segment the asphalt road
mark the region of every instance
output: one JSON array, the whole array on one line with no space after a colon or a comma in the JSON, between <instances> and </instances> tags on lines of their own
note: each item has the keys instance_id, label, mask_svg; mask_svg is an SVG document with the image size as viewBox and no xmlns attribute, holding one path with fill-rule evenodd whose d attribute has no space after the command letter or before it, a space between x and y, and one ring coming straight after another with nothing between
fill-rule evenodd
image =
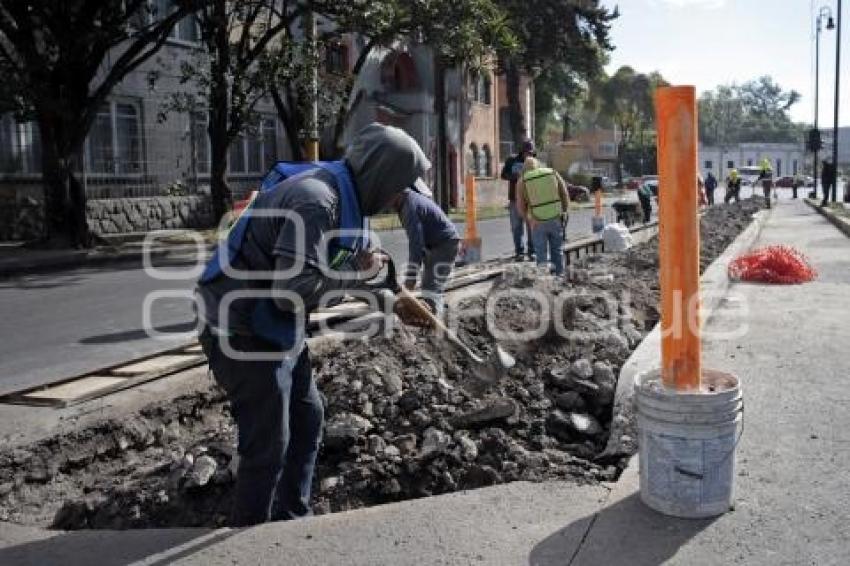
<instances>
[{"instance_id":1,"label":"asphalt road","mask_svg":"<svg viewBox=\"0 0 850 566\"><path fill-rule=\"evenodd\" d=\"M0 394L49 383L130 359L168 349L191 339L194 329L193 316L189 298L196 278L186 266L168 268L165 272L181 279L167 280L152 277L139 267L105 266L49 274L25 276L0 281L0 382ZM479 231L483 240L482 254L485 259L514 253L507 217L479 222ZM379 233L382 246L390 252L399 264L407 259L406 238L400 229ZM569 237L589 234L591 210L579 210L572 213L568 228ZM145 329L145 300L150 301L150 327L164 335L153 339ZM154 299L157 292L175 292L178 296L164 296Z\"/></svg>"}]
</instances>

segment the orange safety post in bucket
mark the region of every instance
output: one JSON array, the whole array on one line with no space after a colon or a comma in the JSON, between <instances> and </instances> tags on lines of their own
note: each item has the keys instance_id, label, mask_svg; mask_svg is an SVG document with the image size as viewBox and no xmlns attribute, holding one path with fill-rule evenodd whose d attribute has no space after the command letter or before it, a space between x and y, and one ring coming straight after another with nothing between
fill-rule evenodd
<instances>
[{"instance_id":1,"label":"orange safety post in bucket","mask_svg":"<svg viewBox=\"0 0 850 566\"><path fill-rule=\"evenodd\" d=\"M602 216L602 189L594 191L594 214L597 218Z\"/></svg>"},{"instance_id":2,"label":"orange safety post in bucket","mask_svg":"<svg viewBox=\"0 0 850 566\"><path fill-rule=\"evenodd\" d=\"M465 200L466 214L465 233L463 243L463 258L465 264L474 263L481 260L481 239L478 235L477 228L477 205L475 177L470 174L465 177Z\"/></svg>"},{"instance_id":3,"label":"orange safety post in bucket","mask_svg":"<svg viewBox=\"0 0 850 566\"><path fill-rule=\"evenodd\" d=\"M654 97L658 124L659 224L659 274L661 294L662 380L666 387L682 391L694 391L700 389L701 357L699 298L700 239L696 183L697 175L697 118L695 86L658 87Z\"/></svg>"}]
</instances>

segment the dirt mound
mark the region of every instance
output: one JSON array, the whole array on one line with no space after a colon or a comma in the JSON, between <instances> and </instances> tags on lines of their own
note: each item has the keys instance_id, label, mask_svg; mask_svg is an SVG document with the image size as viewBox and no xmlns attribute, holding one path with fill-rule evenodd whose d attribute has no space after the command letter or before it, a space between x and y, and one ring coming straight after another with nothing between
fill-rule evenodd
<instances>
[{"instance_id":1,"label":"dirt mound","mask_svg":"<svg viewBox=\"0 0 850 566\"><path fill-rule=\"evenodd\" d=\"M313 359L314 375L325 398L326 422L314 487L314 509L324 513L517 480L571 479L580 482L611 481L618 476L623 460L598 461L610 428L612 403L619 369L658 318L657 245L651 241L626 252L586 257L572 266L567 277L557 279L531 267L511 265L487 295L469 298L452 308L452 323L466 342L484 353L497 341L516 355L517 363L497 386L482 396L473 393L466 360L429 332L394 329L390 335L365 341L348 341ZM32 524L49 524L62 529L224 525L229 509L235 470L234 431L225 400L214 388L208 394L192 396L147 409L122 422L110 422L30 446L0 453L0 519ZM749 222L759 203L747 201L740 206L717 206L708 211L702 221L704 265L713 260Z\"/></svg>"}]
</instances>

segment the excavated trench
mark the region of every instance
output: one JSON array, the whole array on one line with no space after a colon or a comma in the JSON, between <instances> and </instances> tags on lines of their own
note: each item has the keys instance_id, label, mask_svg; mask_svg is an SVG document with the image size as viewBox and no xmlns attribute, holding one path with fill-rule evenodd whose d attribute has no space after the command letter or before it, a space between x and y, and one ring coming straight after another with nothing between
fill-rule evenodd
<instances>
[{"instance_id":1,"label":"excavated trench","mask_svg":"<svg viewBox=\"0 0 850 566\"><path fill-rule=\"evenodd\" d=\"M480 350L491 349L495 338L517 357L517 364L498 385L481 396L472 394L465 360L426 332L397 329L388 337L346 342L312 358L314 375L325 399L325 431L314 482L314 511L327 513L518 480L563 479L586 483L616 480L626 460L597 458L607 442L617 373L629 355L658 320L657 242L653 240L624 252L585 257L573 265L567 277L558 280L526 265L512 264L488 295L466 298L453 309L461 337ZM148 407L120 421L108 421L34 444L0 452L0 520L65 529L110 529L226 525L235 478L234 429L224 395L213 385L209 391ZM737 205L712 207L702 218L702 268L715 259L748 224L762 202L754 198ZM488 308L492 326L484 322ZM534 330L534 337L516 336Z\"/></svg>"}]
</instances>

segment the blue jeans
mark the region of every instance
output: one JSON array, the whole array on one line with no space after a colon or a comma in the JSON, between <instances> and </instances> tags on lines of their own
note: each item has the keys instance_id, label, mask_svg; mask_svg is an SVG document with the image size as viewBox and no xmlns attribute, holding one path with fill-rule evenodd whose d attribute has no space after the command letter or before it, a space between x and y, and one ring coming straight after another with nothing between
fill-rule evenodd
<instances>
[{"instance_id":1,"label":"blue jeans","mask_svg":"<svg viewBox=\"0 0 850 566\"><path fill-rule=\"evenodd\" d=\"M559 275L563 274L564 269L563 262L563 236L561 220L558 218L540 223L533 230L533 238L537 264L539 266L545 265L549 262L551 254L551 261L553 265L555 274Z\"/></svg>"},{"instance_id":2,"label":"blue jeans","mask_svg":"<svg viewBox=\"0 0 850 566\"><path fill-rule=\"evenodd\" d=\"M451 274L457 257L460 241L453 239L445 241L431 249L426 249L423 265L421 288L423 298L432 303L436 314L441 315L444 307L443 294L446 282Z\"/></svg>"},{"instance_id":3,"label":"blue jeans","mask_svg":"<svg viewBox=\"0 0 850 566\"><path fill-rule=\"evenodd\" d=\"M511 229L515 248L515 254L520 255L524 253L525 249L523 243L523 225L525 225L526 239L528 246L528 253L532 253L533 248L532 239L531 228L521 215L515 202L509 202L509 213Z\"/></svg>"},{"instance_id":4,"label":"blue jeans","mask_svg":"<svg viewBox=\"0 0 850 566\"><path fill-rule=\"evenodd\" d=\"M253 361L231 359L225 355L217 338L205 331L200 340L216 381L227 393L238 431L238 452L240 457L237 475L231 524L236 527L256 524L271 520L293 519L310 515L311 484L320 442L323 419L323 405L311 373L309 354L306 345L299 355L281 360ZM237 336L229 338L233 349L239 351L272 353L274 348L255 338Z\"/></svg>"}]
</instances>

